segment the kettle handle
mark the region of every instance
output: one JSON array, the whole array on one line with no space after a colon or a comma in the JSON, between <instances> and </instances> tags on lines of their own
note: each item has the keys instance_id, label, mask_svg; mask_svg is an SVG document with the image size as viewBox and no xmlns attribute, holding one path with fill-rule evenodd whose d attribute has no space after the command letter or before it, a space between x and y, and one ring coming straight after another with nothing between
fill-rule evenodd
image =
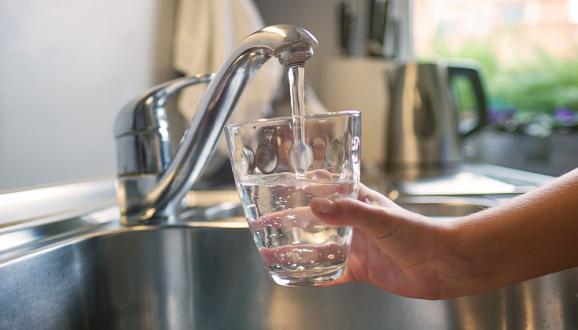
<instances>
[{"instance_id":1,"label":"kettle handle","mask_svg":"<svg viewBox=\"0 0 578 330\"><path fill-rule=\"evenodd\" d=\"M478 131L486 125L487 121L488 111L486 98L480 74L478 69L474 67L460 66L450 66L448 68L448 76L450 85L453 78L458 77L458 76L467 78L471 83L473 87L476 104L476 108L478 116L478 121L476 125L466 132L460 132L460 136L464 137L468 136Z\"/></svg>"}]
</instances>

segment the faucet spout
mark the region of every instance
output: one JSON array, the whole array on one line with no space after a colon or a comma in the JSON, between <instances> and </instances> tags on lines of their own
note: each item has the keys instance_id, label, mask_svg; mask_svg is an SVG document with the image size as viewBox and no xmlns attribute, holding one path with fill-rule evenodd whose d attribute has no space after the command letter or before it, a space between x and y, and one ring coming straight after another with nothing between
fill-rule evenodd
<instances>
[{"instance_id":1,"label":"faucet spout","mask_svg":"<svg viewBox=\"0 0 578 330\"><path fill-rule=\"evenodd\" d=\"M152 171L142 170L125 173L123 163L119 161L118 185L122 219L123 223L128 225L169 221L177 217L183 198L199 177L215 146L223 128L248 82L265 62L275 56L281 65L289 66L302 64L314 55L314 50L318 43L315 37L304 29L290 25L274 25L262 29L246 37L232 53L211 80L191 121L190 125L170 160L163 163L158 170ZM124 157L124 152L128 152L120 142L120 138L132 134L120 128L132 126L118 122L127 116L122 113L117 119L115 129L119 158ZM157 144L153 147L145 145L138 145L140 153L157 153L151 158L162 157L167 153L159 149ZM148 129L157 131L167 125L159 124ZM137 121L133 110L131 121ZM150 159L151 155L146 154L142 159ZM207 80L206 76L196 80ZM181 82L182 86L188 86L192 83L185 84ZM155 118L162 117L157 114Z\"/></svg>"}]
</instances>

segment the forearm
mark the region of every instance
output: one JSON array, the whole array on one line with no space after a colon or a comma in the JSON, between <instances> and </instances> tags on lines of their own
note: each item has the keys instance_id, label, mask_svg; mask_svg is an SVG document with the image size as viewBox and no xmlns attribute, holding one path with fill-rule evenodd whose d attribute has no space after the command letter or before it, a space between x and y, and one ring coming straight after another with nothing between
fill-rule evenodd
<instances>
[{"instance_id":1,"label":"forearm","mask_svg":"<svg viewBox=\"0 0 578 330\"><path fill-rule=\"evenodd\" d=\"M455 253L467 266L463 283L457 284L456 291L476 292L528 279L556 271L578 266L578 170L574 170L550 184L514 199L505 205L466 217L457 222L455 228Z\"/></svg>"}]
</instances>

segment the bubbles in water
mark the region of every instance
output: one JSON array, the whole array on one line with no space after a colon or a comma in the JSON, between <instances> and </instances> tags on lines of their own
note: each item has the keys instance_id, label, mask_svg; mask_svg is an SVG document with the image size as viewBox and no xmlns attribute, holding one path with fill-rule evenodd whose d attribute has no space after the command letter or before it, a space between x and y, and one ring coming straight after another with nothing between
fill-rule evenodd
<instances>
[{"instance_id":1,"label":"bubbles in water","mask_svg":"<svg viewBox=\"0 0 578 330\"><path fill-rule=\"evenodd\" d=\"M293 254L293 258L295 262L304 263L308 263L315 262L317 258L317 254L315 250L310 248L295 248Z\"/></svg>"},{"instance_id":2,"label":"bubbles in water","mask_svg":"<svg viewBox=\"0 0 578 330\"><path fill-rule=\"evenodd\" d=\"M345 262L351 238L351 229L328 226L312 215L305 205L321 191L325 194L332 192L337 192L339 196L351 196L355 187L353 181L341 179L327 171L313 178L308 175L302 180L294 173L281 173L265 175L257 175L249 177L244 182L238 183L243 200L251 201L254 205L254 212L248 212L249 224L265 265L273 274L293 274L290 276L307 276L314 273L334 270ZM304 186L302 190L296 188L297 182L301 182Z\"/></svg>"}]
</instances>

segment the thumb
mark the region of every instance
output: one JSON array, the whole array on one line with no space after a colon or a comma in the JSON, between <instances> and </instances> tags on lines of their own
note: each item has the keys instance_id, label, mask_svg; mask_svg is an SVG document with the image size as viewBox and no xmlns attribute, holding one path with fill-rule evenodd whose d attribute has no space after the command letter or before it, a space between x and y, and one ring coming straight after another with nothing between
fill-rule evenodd
<instances>
[{"instance_id":1,"label":"thumb","mask_svg":"<svg viewBox=\"0 0 578 330\"><path fill-rule=\"evenodd\" d=\"M389 237L399 229L401 222L398 216L394 215L393 209L367 204L360 201L348 198L333 200L318 198L309 203L312 211L320 220L331 225L338 226L351 226L362 231L374 239L381 239Z\"/></svg>"}]
</instances>

